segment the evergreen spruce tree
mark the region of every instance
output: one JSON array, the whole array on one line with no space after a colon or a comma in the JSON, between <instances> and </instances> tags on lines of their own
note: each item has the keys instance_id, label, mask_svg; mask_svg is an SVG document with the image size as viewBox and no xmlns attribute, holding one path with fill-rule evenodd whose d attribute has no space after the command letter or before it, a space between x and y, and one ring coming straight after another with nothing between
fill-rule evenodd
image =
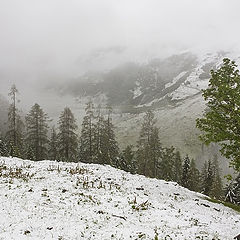
<instances>
[{"instance_id":1,"label":"evergreen spruce tree","mask_svg":"<svg viewBox=\"0 0 240 240\"><path fill-rule=\"evenodd\" d=\"M175 151L174 147L169 147L171 148L163 148L161 152L161 160L159 164L159 172L158 177L167 181L173 181L174 178L173 169L175 157Z\"/></svg>"},{"instance_id":2,"label":"evergreen spruce tree","mask_svg":"<svg viewBox=\"0 0 240 240\"><path fill-rule=\"evenodd\" d=\"M195 161L193 158L190 163L190 174L189 185L189 189L193 191L200 191L200 173L198 169L196 167Z\"/></svg>"},{"instance_id":3,"label":"evergreen spruce tree","mask_svg":"<svg viewBox=\"0 0 240 240\"><path fill-rule=\"evenodd\" d=\"M205 186L206 188L205 184L206 186L206 180L208 176L208 166L207 161L205 161L201 170L200 177L200 192L203 192L201 193L205 192Z\"/></svg>"},{"instance_id":4,"label":"evergreen spruce tree","mask_svg":"<svg viewBox=\"0 0 240 240\"><path fill-rule=\"evenodd\" d=\"M235 178L237 179L232 180L227 186L225 190L225 201L231 202L231 203L235 204L240 205L240 174L239 173L237 177Z\"/></svg>"},{"instance_id":5,"label":"evergreen spruce tree","mask_svg":"<svg viewBox=\"0 0 240 240\"><path fill-rule=\"evenodd\" d=\"M82 162L91 163L93 162L94 158L93 140L94 134L93 130L94 118L94 105L91 100L86 105L85 111L85 115L83 119L81 132L80 141L80 159Z\"/></svg>"},{"instance_id":6,"label":"evergreen spruce tree","mask_svg":"<svg viewBox=\"0 0 240 240\"><path fill-rule=\"evenodd\" d=\"M240 175L239 173L235 180L234 187L235 194L236 198L236 202L239 206L240 204Z\"/></svg>"},{"instance_id":7,"label":"evergreen spruce tree","mask_svg":"<svg viewBox=\"0 0 240 240\"><path fill-rule=\"evenodd\" d=\"M50 139L49 143L48 154L50 160L57 160L58 156L59 158L58 151L58 143L57 134L54 126L53 128L52 126Z\"/></svg>"},{"instance_id":8,"label":"evergreen spruce tree","mask_svg":"<svg viewBox=\"0 0 240 240\"><path fill-rule=\"evenodd\" d=\"M78 144L76 131L77 129L76 121L73 114L70 109L70 108L66 107L61 114L59 118L58 125L59 123L59 132L57 137L58 139L58 151L60 160L65 161L76 161Z\"/></svg>"},{"instance_id":9,"label":"evergreen spruce tree","mask_svg":"<svg viewBox=\"0 0 240 240\"><path fill-rule=\"evenodd\" d=\"M205 162L202 170L201 177L201 192L206 195L209 195L211 191L213 183L214 177L213 168L211 160L207 161L209 162Z\"/></svg>"},{"instance_id":10,"label":"evergreen spruce tree","mask_svg":"<svg viewBox=\"0 0 240 240\"><path fill-rule=\"evenodd\" d=\"M105 134L103 140L103 146L102 151L104 154L104 163L114 166L116 166L119 156L119 149L118 144L116 140L114 129L114 126L112 122L112 118L111 116L112 112L112 108L109 106L107 106L107 119L103 122L105 123L104 132Z\"/></svg>"},{"instance_id":11,"label":"evergreen spruce tree","mask_svg":"<svg viewBox=\"0 0 240 240\"><path fill-rule=\"evenodd\" d=\"M18 91L15 85L12 85L12 86L8 95L10 96L12 102L10 105L8 115L8 128L9 128L6 134L6 139L9 150L11 156L15 156L22 157L23 153L22 151L23 147L23 131L24 125L19 114L19 111L16 105L18 101L17 98Z\"/></svg>"},{"instance_id":12,"label":"evergreen spruce tree","mask_svg":"<svg viewBox=\"0 0 240 240\"><path fill-rule=\"evenodd\" d=\"M158 177L159 173L158 172L159 167L159 163L162 152L162 148L159 137L159 129L156 127L154 127L152 132L150 136L150 145L149 158L151 159L150 164L151 162L152 173L152 177ZM171 149L170 147L169 155L171 155Z\"/></svg>"},{"instance_id":13,"label":"evergreen spruce tree","mask_svg":"<svg viewBox=\"0 0 240 240\"><path fill-rule=\"evenodd\" d=\"M173 177L172 181L174 181L180 184L181 184L182 170L182 160L180 154L180 153L178 150L175 154L174 159L172 171L173 173Z\"/></svg>"},{"instance_id":14,"label":"evergreen spruce tree","mask_svg":"<svg viewBox=\"0 0 240 240\"><path fill-rule=\"evenodd\" d=\"M225 199L223 199L227 202L231 202L230 203L236 204L237 200L236 202L235 188L232 180L226 187L225 190Z\"/></svg>"},{"instance_id":15,"label":"evergreen spruce tree","mask_svg":"<svg viewBox=\"0 0 240 240\"><path fill-rule=\"evenodd\" d=\"M34 144L29 143L26 139L24 142L24 158L30 160L35 160L33 161L37 160L36 157L36 155L34 149Z\"/></svg>"},{"instance_id":16,"label":"evergreen spruce tree","mask_svg":"<svg viewBox=\"0 0 240 240\"><path fill-rule=\"evenodd\" d=\"M190 188L190 173L191 175L190 168L190 160L188 156L188 155L184 158L183 163L182 174L181 183L181 184L183 187Z\"/></svg>"},{"instance_id":17,"label":"evergreen spruce tree","mask_svg":"<svg viewBox=\"0 0 240 240\"><path fill-rule=\"evenodd\" d=\"M222 181L220 176L220 172L218 160L216 154L213 160L213 181L211 189L209 195L214 198L219 199L221 198L223 194L223 190Z\"/></svg>"},{"instance_id":18,"label":"evergreen spruce tree","mask_svg":"<svg viewBox=\"0 0 240 240\"><path fill-rule=\"evenodd\" d=\"M99 105L97 109L97 112L96 121L93 125L92 131L93 135L92 140L93 158L93 162L96 163L102 164L106 162L105 161L106 156L104 156L104 149L105 139L107 139L107 134L105 131L105 121L103 116L101 112L101 105Z\"/></svg>"},{"instance_id":19,"label":"evergreen spruce tree","mask_svg":"<svg viewBox=\"0 0 240 240\"><path fill-rule=\"evenodd\" d=\"M138 160L138 173L147 176L152 177L156 177L157 170L156 169L159 163L161 146L158 135L158 130L155 126L156 120L152 111L148 110L146 113L143 120L142 127L140 131L140 136L137 145L136 159Z\"/></svg>"},{"instance_id":20,"label":"evergreen spruce tree","mask_svg":"<svg viewBox=\"0 0 240 240\"><path fill-rule=\"evenodd\" d=\"M101 106L98 106L97 113L95 117L95 109L92 101L88 102L85 110L86 114L83 120L80 141L80 153L81 161L90 163L92 162L102 164L108 164L114 166L116 166L119 159L119 149L118 144L115 138L114 128L111 117L112 109L109 105L107 108L107 119L105 120L101 112Z\"/></svg>"},{"instance_id":21,"label":"evergreen spruce tree","mask_svg":"<svg viewBox=\"0 0 240 240\"><path fill-rule=\"evenodd\" d=\"M3 156L8 157L9 155L9 153L6 142L5 142L1 136L0 137L0 156Z\"/></svg>"},{"instance_id":22,"label":"evergreen spruce tree","mask_svg":"<svg viewBox=\"0 0 240 240\"><path fill-rule=\"evenodd\" d=\"M36 103L31 109L29 113L27 114L26 119L26 129L27 127L26 135L27 155L33 155L30 157L34 160L42 160L47 158L48 153L47 149L48 139L47 135L48 131L48 123L47 125L48 118L47 114L42 110L40 106Z\"/></svg>"},{"instance_id":23,"label":"evergreen spruce tree","mask_svg":"<svg viewBox=\"0 0 240 240\"><path fill-rule=\"evenodd\" d=\"M116 167L129 172L131 173L135 173L136 171L136 163L134 158L134 154L133 147L132 145L128 145L122 152L120 155L119 160Z\"/></svg>"}]
</instances>

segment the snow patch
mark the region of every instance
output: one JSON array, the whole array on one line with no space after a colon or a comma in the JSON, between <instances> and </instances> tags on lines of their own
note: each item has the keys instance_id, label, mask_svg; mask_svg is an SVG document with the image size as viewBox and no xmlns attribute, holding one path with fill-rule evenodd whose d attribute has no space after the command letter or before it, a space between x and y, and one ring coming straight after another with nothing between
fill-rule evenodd
<instances>
[{"instance_id":1,"label":"snow patch","mask_svg":"<svg viewBox=\"0 0 240 240\"><path fill-rule=\"evenodd\" d=\"M231 209L204 200L205 196L199 193L192 192L173 182L147 178L139 175L135 175L107 166L93 164L73 163L64 163L53 161L46 161L36 162L14 158L1 158L0 159L0 172L20 167L25 174L29 173L31 177L27 180L14 177L0 176L0 200L1 204L0 213L0 239L105 239L153 239L157 236L161 239L193 240L198 239L219 239L230 240L239 233L240 225L239 214Z\"/></svg>"},{"instance_id":2,"label":"snow patch","mask_svg":"<svg viewBox=\"0 0 240 240\"><path fill-rule=\"evenodd\" d=\"M178 80L182 78L183 76L184 78L184 76L187 72L188 71L184 71L182 72L175 77L172 81L166 84L165 83L165 88L171 87L173 85L178 82Z\"/></svg>"},{"instance_id":3,"label":"snow patch","mask_svg":"<svg viewBox=\"0 0 240 240\"><path fill-rule=\"evenodd\" d=\"M207 88L209 79L200 79L199 76L203 73L204 73L203 67L207 64L214 63L217 65L221 62L223 57L221 55L217 54L208 54L199 57L199 64L180 86L173 92L169 94L169 98L170 96L172 100L182 100L201 92L202 89L206 89Z\"/></svg>"},{"instance_id":4,"label":"snow patch","mask_svg":"<svg viewBox=\"0 0 240 240\"><path fill-rule=\"evenodd\" d=\"M140 82L137 81L135 82L136 86L133 90L130 91L133 93L133 99L134 99L140 96L140 94L141 96L143 92L141 90L142 87L140 86Z\"/></svg>"}]
</instances>

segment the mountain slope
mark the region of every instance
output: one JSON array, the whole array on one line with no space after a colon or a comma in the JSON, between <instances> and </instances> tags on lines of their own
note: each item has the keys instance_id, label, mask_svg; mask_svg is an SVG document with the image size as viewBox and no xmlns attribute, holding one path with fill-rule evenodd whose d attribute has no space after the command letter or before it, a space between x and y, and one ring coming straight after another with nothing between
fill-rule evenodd
<instances>
[{"instance_id":1,"label":"mountain slope","mask_svg":"<svg viewBox=\"0 0 240 240\"><path fill-rule=\"evenodd\" d=\"M187 154L195 159L200 170L205 160L209 159L213 159L216 154L223 170L224 174L229 174L229 161L221 156L217 144L211 144L208 146L203 145L199 139L200 132L196 127L196 118L201 117L205 109L205 104L200 94L184 100L179 104L175 106L169 105L154 110L155 117L157 121L156 124L159 128L159 136L163 146L174 146L181 154L183 156ZM117 114L114 119L116 135L121 147L123 148L130 144L136 143L138 139L144 113L138 114Z\"/></svg>"},{"instance_id":2,"label":"mountain slope","mask_svg":"<svg viewBox=\"0 0 240 240\"><path fill-rule=\"evenodd\" d=\"M182 100L200 93L201 89L206 87L210 76L210 69L216 68L221 62L224 56L228 56L227 53L220 52L198 56L188 52L180 54L164 59L154 59L146 63L126 63L107 72L97 72L87 73L79 78L73 79L67 85L59 86L61 93L70 94L81 99L87 96L96 97L100 94L104 94L112 106L119 107L124 111L128 112L134 108L140 109L144 107L154 107L154 108L168 104L175 104Z\"/></svg>"},{"instance_id":3,"label":"mountain slope","mask_svg":"<svg viewBox=\"0 0 240 240\"><path fill-rule=\"evenodd\" d=\"M217 154L224 175L229 173L228 161L221 156L219 152L219 146L216 144L212 144L208 147L202 145L198 138L200 132L196 127L196 118L201 117L206 108L205 103L201 95L201 89L207 88L210 75L210 70L219 67L224 57L228 57L235 60L238 65L240 59L238 54L221 52L198 55L187 52L164 59L154 59L146 63L129 63L118 67L106 72L86 73L84 76L74 79L67 84L58 88L62 94L69 94L77 100L74 111L78 117L80 126L84 114L85 104L91 98L97 107L100 103L102 107L102 114L106 113L105 105L110 104L113 108L113 116L116 134L121 149L128 144L136 145L142 120L142 113L149 109L153 109L157 119L157 125L160 129L160 139L164 146L173 146L179 150L183 156L187 154L191 157L196 159L198 167L202 167L204 161L211 159Z\"/></svg>"},{"instance_id":4,"label":"mountain slope","mask_svg":"<svg viewBox=\"0 0 240 240\"><path fill-rule=\"evenodd\" d=\"M109 166L55 162L51 161L34 162L15 158L0 158L0 168L1 172L0 183L0 199L1 203L0 214L0 239L124 239L202 239L206 240L213 239L229 240L239 233L240 225L240 219L238 213L226 207L206 201L204 195L187 190L175 183L154 179L150 179L143 176L133 175Z\"/></svg>"}]
</instances>

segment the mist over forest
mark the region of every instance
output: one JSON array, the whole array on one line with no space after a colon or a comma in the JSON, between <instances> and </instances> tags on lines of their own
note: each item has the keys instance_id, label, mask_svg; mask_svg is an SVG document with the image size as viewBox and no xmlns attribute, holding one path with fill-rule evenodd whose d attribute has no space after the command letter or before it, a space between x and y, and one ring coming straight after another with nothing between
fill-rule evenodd
<instances>
[{"instance_id":1,"label":"mist over forest","mask_svg":"<svg viewBox=\"0 0 240 240\"><path fill-rule=\"evenodd\" d=\"M210 77L209 73L219 60L215 58L204 64L204 60L209 54L225 56L230 53L236 58L239 48L239 33L234 31L238 23L237 1L232 1L230 5L224 1L206 1L194 3L188 0L178 1L114 1L105 0L100 2L92 0L87 2L71 1L67 3L63 1L49 1L34 2L27 0L21 3L14 1L1 1L0 27L4 32L0 44L1 55L0 60L1 130L4 134L7 129L7 107L9 100L8 93L12 84L16 84L19 91L19 106L24 116L34 103L39 103L46 111L50 117L55 123L63 108L67 106L73 109L80 125L84 114L85 103L90 98L97 103L109 104L113 107L116 114L116 124L120 121L118 114L123 113L139 114L149 109L158 109L171 106L175 106L188 98L199 94L202 86L198 86L196 91L179 99L172 97L174 91L187 81L188 77L195 68L202 64L203 72L196 74L196 78L203 80ZM184 153L192 155L195 150L194 146L199 145L196 135L194 119L190 119L189 127L183 126L180 134L177 138L168 136L177 135L159 120L163 136L162 141L169 145L177 145L182 148ZM123 146L127 143L136 142L138 130L133 130L128 138L117 129L117 135ZM164 87L178 76L181 77L168 89ZM197 106L192 111L199 115L204 108ZM198 151L193 157L201 158L202 152ZM193 142L181 144L188 139L190 134ZM191 128L192 134L186 129ZM170 118L176 118L170 114ZM231 38L228 37L231 32Z\"/></svg>"},{"instance_id":2,"label":"mist over forest","mask_svg":"<svg viewBox=\"0 0 240 240\"><path fill-rule=\"evenodd\" d=\"M45 229L56 239L182 239L233 239L239 232L240 178L240 144L239 140L240 128L240 49L239 14L240 2L236 0L204 0L200 1L184 0L89 0L85 1L73 0L0 0L0 184L0 200L4 205L0 213L7 221L0 223L0 239L21 239L23 235L38 239L49 239ZM109 230L113 219L119 219L113 233ZM23 208L31 222L26 221L19 210ZM46 205L52 208L47 217ZM132 229L128 229L132 222L137 223ZM65 218L70 230L64 225ZM54 216L54 222L48 216ZM76 214L82 215L80 220ZM27 199L25 204L22 199Z\"/></svg>"}]
</instances>

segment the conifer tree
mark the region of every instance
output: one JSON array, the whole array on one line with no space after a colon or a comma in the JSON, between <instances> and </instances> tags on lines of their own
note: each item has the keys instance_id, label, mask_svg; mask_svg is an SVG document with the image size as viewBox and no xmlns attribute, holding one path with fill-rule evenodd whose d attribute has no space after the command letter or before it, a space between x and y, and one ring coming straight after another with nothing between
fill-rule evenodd
<instances>
[{"instance_id":1,"label":"conifer tree","mask_svg":"<svg viewBox=\"0 0 240 240\"><path fill-rule=\"evenodd\" d=\"M1 136L0 137L0 156L3 156L8 157L9 155L9 153L6 142L5 142Z\"/></svg>"},{"instance_id":2,"label":"conifer tree","mask_svg":"<svg viewBox=\"0 0 240 240\"><path fill-rule=\"evenodd\" d=\"M17 98L18 91L15 85L13 84L8 95L10 96L12 102L10 105L8 115L8 128L9 128L6 134L6 139L10 154L10 155L15 156L21 157L23 153L22 154L23 144L23 131L24 125L19 114L19 111L16 105L19 100Z\"/></svg>"},{"instance_id":3,"label":"conifer tree","mask_svg":"<svg viewBox=\"0 0 240 240\"><path fill-rule=\"evenodd\" d=\"M234 185L234 189L236 198L236 202L239 206L240 204L240 175L239 173L235 180Z\"/></svg>"},{"instance_id":4,"label":"conifer tree","mask_svg":"<svg viewBox=\"0 0 240 240\"><path fill-rule=\"evenodd\" d=\"M58 142L57 135L54 125L51 130L51 132L49 144L48 155L50 160L57 160L58 156L59 158L58 151Z\"/></svg>"},{"instance_id":5,"label":"conifer tree","mask_svg":"<svg viewBox=\"0 0 240 240\"><path fill-rule=\"evenodd\" d=\"M216 155L215 154L213 161L213 181L211 189L209 195L214 198L219 199L222 197L223 191L222 181L221 179L219 165L218 160Z\"/></svg>"},{"instance_id":6,"label":"conifer tree","mask_svg":"<svg viewBox=\"0 0 240 240\"><path fill-rule=\"evenodd\" d=\"M201 170L200 177L201 181L200 182L200 192L203 192L201 193L205 192L205 188L206 180L208 176L208 166L207 161L205 161Z\"/></svg>"},{"instance_id":7,"label":"conifer tree","mask_svg":"<svg viewBox=\"0 0 240 240\"><path fill-rule=\"evenodd\" d=\"M133 147L132 145L128 145L122 152L119 158L119 160L116 167L129 172L131 173L135 173L136 171L136 163L134 158L134 154Z\"/></svg>"},{"instance_id":8,"label":"conifer tree","mask_svg":"<svg viewBox=\"0 0 240 240\"><path fill-rule=\"evenodd\" d=\"M190 163L190 172L189 185L189 189L193 191L199 191L200 189L200 175L199 171L196 167L195 161L193 158Z\"/></svg>"},{"instance_id":9,"label":"conifer tree","mask_svg":"<svg viewBox=\"0 0 240 240\"><path fill-rule=\"evenodd\" d=\"M40 106L36 103L31 109L29 113L27 114L26 119L26 129L27 127L26 136L27 154L28 154L32 155L32 159L35 160L42 160L47 158L47 149L48 139L47 135L48 131L48 123L47 125L48 118L47 114L42 110Z\"/></svg>"},{"instance_id":10,"label":"conifer tree","mask_svg":"<svg viewBox=\"0 0 240 240\"><path fill-rule=\"evenodd\" d=\"M59 156L60 160L65 161L76 161L78 144L76 131L77 129L76 121L73 114L70 109L70 108L66 107L61 114L59 118L58 124L59 124L58 143L58 148Z\"/></svg>"},{"instance_id":11,"label":"conifer tree","mask_svg":"<svg viewBox=\"0 0 240 240\"><path fill-rule=\"evenodd\" d=\"M30 143L26 140L24 142L24 158L30 160L35 160L33 161L37 160L36 157L36 155L34 149L34 144Z\"/></svg>"},{"instance_id":12,"label":"conifer tree","mask_svg":"<svg viewBox=\"0 0 240 240\"><path fill-rule=\"evenodd\" d=\"M207 161L209 162L205 162L202 170L201 177L201 192L206 195L209 195L212 188L213 180L214 180L214 176L212 164L211 160Z\"/></svg>"},{"instance_id":13,"label":"conifer tree","mask_svg":"<svg viewBox=\"0 0 240 240\"><path fill-rule=\"evenodd\" d=\"M173 167L172 171L173 173L173 177L172 181L174 181L180 184L181 184L182 170L182 160L180 154L180 152L178 151L175 153Z\"/></svg>"},{"instance_id":14,"label":"conifer tree","mask_svg":"<svg viewBox=\"0 0 240 240\"><path fill-rule=\"evenodd\" d=\"M183 163L182 175L181 184L183 187L190 188L190 173L191 175L190 170L190 160L188 156L188 155L184 158Z\"/></svg>"},{"instance_id":15,"label":"conifer tree","mask_svg":"<svg viewBox=\"0 0 240 240\"><path fill-rule=\"evenodd\" d=\"M139 139L137 143L137 148L136 157L138 161L138 173L151 177L156 177L156 168L157 168L160 156L160 152L161 146L158 135L158 130L155 126L156 120L152 111L148 110L150 111L147 111L144 117L140 133Z\"/></svg>"},{"instance_id":16,"label":"conifer tree","mask_svg":"<svg viewBox=\"0 0 240 240\"><path fill-rule=\"evenodd\" d=\"M82 125L86 128L82 128L82 133L81 138L82 142L84 140L83 135L87 136L89 138L85 138L85 142L82 143L83 147L87 145L86 143L90 142L90 132L91 134L91 156L92 162L97 163L104 164L108 164L116 167L119 160L119 151L118 144L115 138L114 128L111 117L112 109L109 105L107 108L107 119L104 118L101 112L101 107L99 104L97 111L97 115L92 114L91 122L91 131L86 131L90 129L89 124L85 124L85 120L90 118L86 115ZM86 150L82 155L88 156ZM90 147L86 149L90 152L90 148ZM80 149L82 152L85 149Z\"/></svg>"},{"instance_id":17,"label":"conifer tree","mask_svg":"<svg viewBox=\"0 0 240 240\"><path fill-rule=\"evenodd\" d=\"M150 136L150 145L149 158L151 159L150 164L151 162L152 173L152 177L158 177L158 173L160 157L161 157L162 148L159 137L159 130L158 128L154 126L153 130ZM171 149L169 152L170 156L171 154Z\"/></svg>"},{"instance_id":18,"label":"conifer tree","mask_svg":"<svg viewBox=\"0 0 240 240\"><path fill-rule=\"evenodd\" d=\"M93 135L92 140L93 161L95 163L103 164L105 161L106 156L104 156L104 145L106 141L104 140L107 138L107 134L105 130L105 121L103 116L101 112L101 105L99 105L97 109L97 115L95 119L96 121L97 122L93 123L92 131Z\"/></svg>"},{"instance_id":19,"label":"conifer tree","mask_svg":"<svg viewBox=\"0 0 240 240\"><path fill-rule=\"evenodd\" d=\"M236 204L237 201L236 200L235 190L234 183L232 180L226 187L224 190L225 190L225 199L223 199L227 202L231 202L230 203Z\"/></svg>"},{"instance_id":20,"label":"conifer tree","mask_svg":"<svg viewBox=\"0 0 240 240\"><path fill-rule=\"evenodd\" d=\"M171 147L169 148L166 147L162 149L161 154L161 160L159 164L159 175L158 175L160 179L163 179L167 181L173 181L174 178L173 171L174 162L175 154L174 150L175 151L174 147Z\"/></svg>"},{"instance_id":21,"label":"conifer tree","mask_svg":"<svg viewBox=\"0 0 240 240\"><path fill-rule=\"evenodd\" d=\"M107 106L107 118L104 122L104 132L105 134L103 140L103 147L102 151L104 154L104 163L114 166L116 166L117 160L118 162L119 153L119 149L118 144L116 140L114 129L114 126L112 122L112 118L111 116L112 112L112 108L109 106Z\"/></svg>"},{"instance_id":22,"label":"conifer tree","mask_svg":"<svg viewBox=\"0 0 240 240\"><path fill-rule=\"evenodd\" d=\"M235 204L240 205L240 174L238 174L238 176L230 182L226 188L225 193L225 201L231 202L231 203Z\"/></svg>"},{"instance_id":23,"label":"conifer tree","mask_svg":"<svg viewBox=\"0 0 240 240\"><path fill-rule=\"evenodd\" d=\"M81 132L80 143L80 159L82 162L91 163L92 163L94 158L93 139L94 134L93 130L94 118L94 105L91 100L86 105L85 111L85 115L83 119Z\"/></svg>"}]
</instances>

